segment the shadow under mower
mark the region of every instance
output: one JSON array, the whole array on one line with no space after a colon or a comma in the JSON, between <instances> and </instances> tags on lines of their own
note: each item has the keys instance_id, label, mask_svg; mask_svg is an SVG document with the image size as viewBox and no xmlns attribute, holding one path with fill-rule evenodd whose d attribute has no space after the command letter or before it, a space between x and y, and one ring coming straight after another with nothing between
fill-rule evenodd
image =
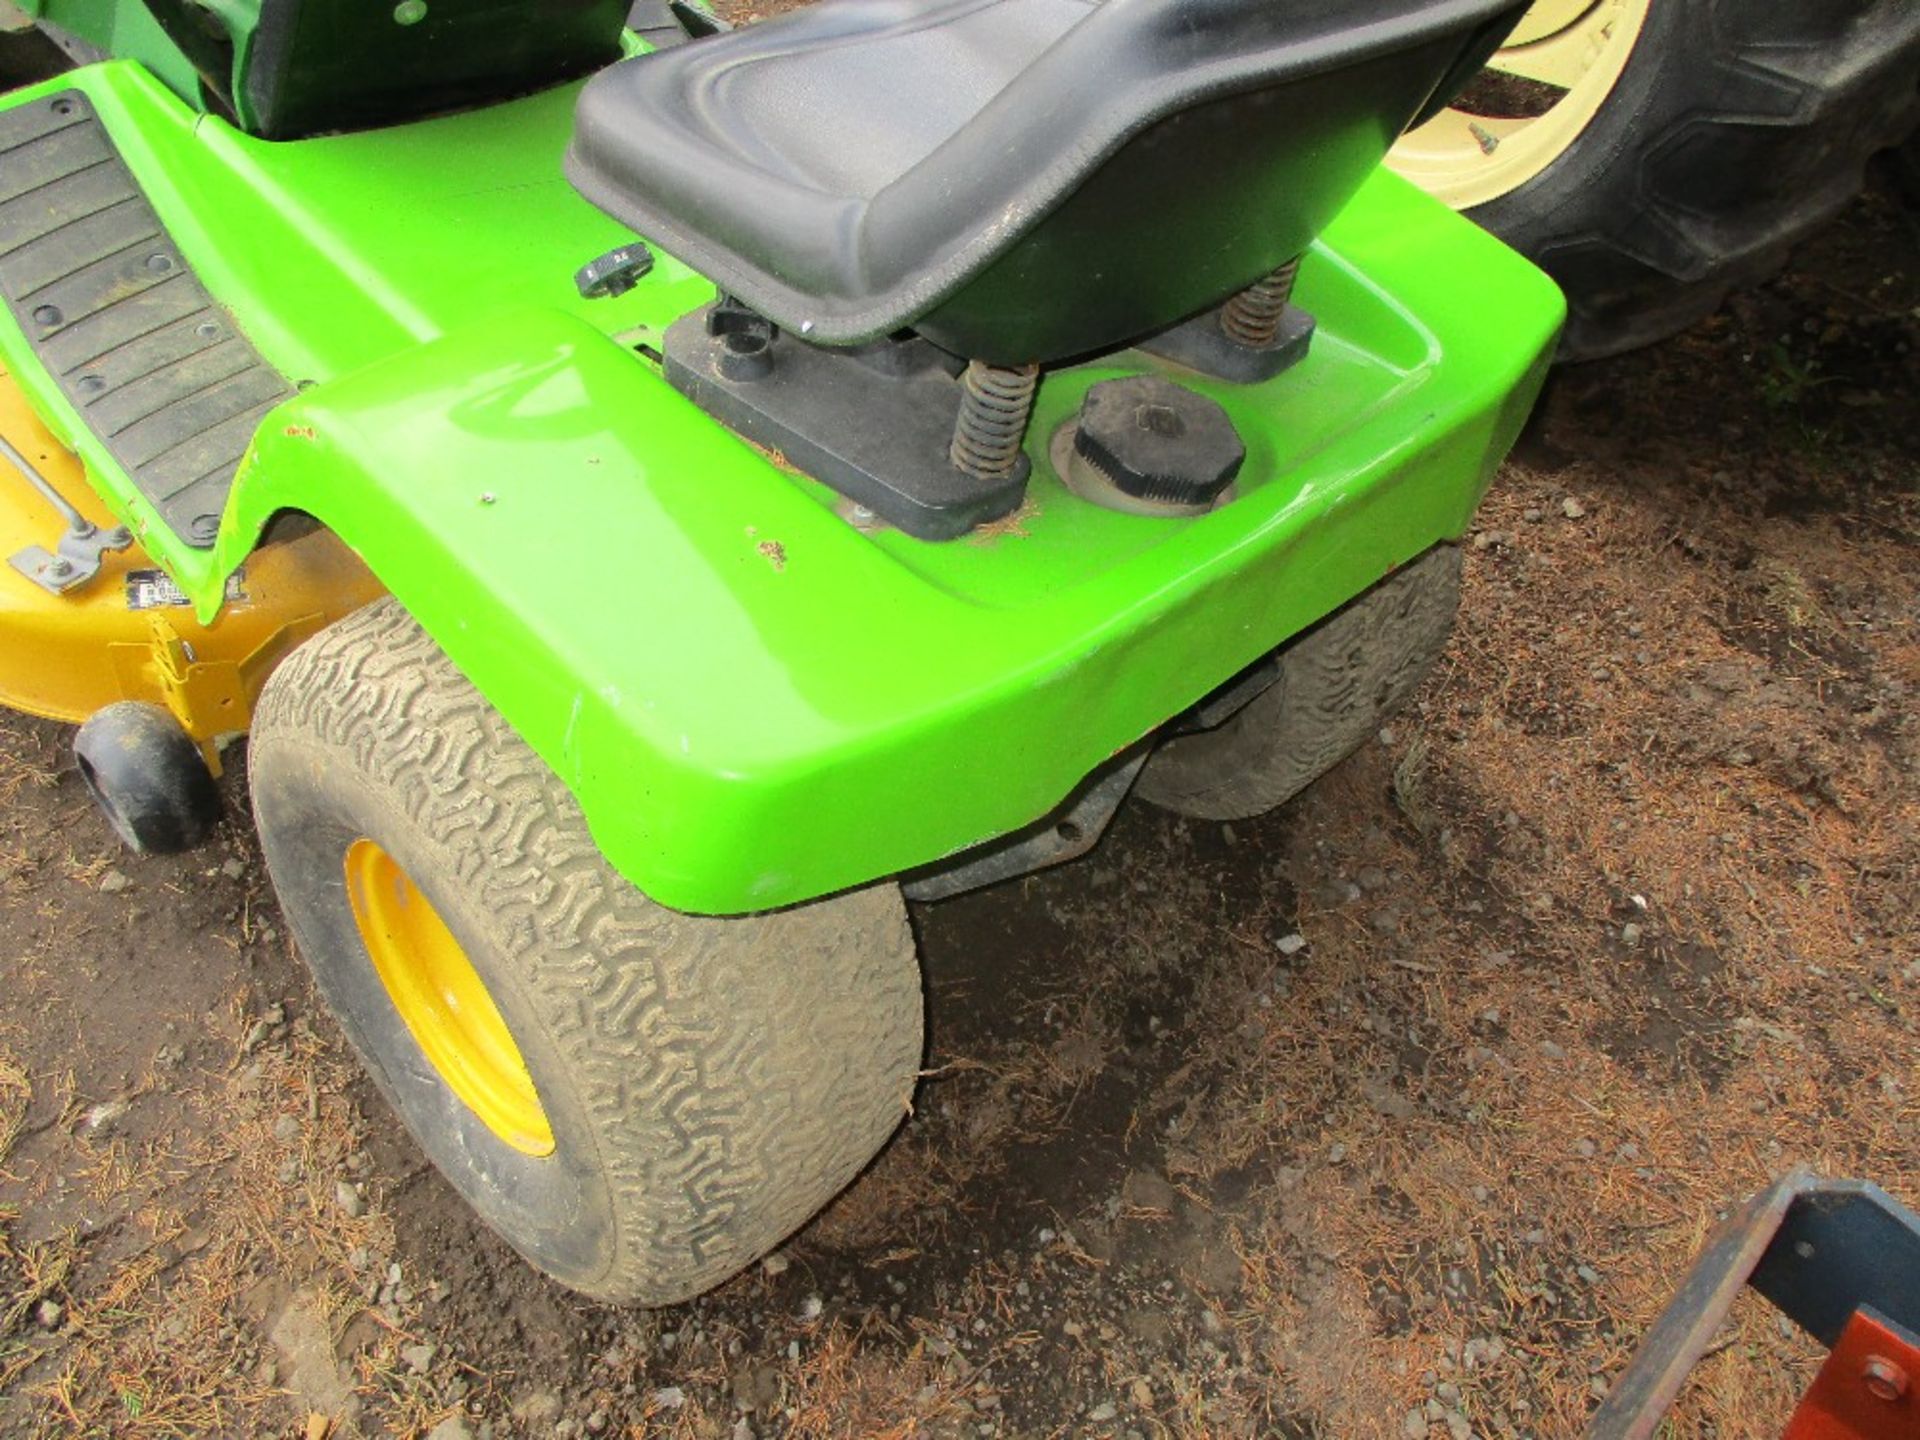
<instances>
[{"instance_id":1,"label":"shadow under mower","mask_svg":"<svg viewBox=\"0 0 1920 1440\"><path fill-rule=\"evenodd\" d=\"M206 765L243 731L267 868L315 981L384 1093L452 1185L531 1263L587 1295L660 1305L705 1291L783 1240L863 1168L907 1112L923 1054L921 985L902 895L935 898L1071 857L1091 845L1127 790L1194 816L1246 816L1279 804L1374 731L1444 644L1459 591L1458 539L1535 396L1564 308L1534 267L1377 164L1393 139L1469 77L1518 14L1510 0L836 0L736 33L685 7L541 6L442 0L383 8L288 0L222 7L45 2L27 9L115 57L0 99L0 348L11 376L0 487L0 698L81 726L80 767L125 839L152 850L190 843L212 823Z\"/></svg>"}]
</instances>

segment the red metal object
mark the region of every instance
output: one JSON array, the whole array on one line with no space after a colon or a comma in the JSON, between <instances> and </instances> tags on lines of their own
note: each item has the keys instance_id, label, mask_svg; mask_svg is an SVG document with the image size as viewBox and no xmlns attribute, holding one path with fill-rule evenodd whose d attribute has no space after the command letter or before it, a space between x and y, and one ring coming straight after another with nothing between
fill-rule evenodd
<instances>
[{"instance_id":1,"label":"red metal object","mask_svg":"<svg viewBox=\"0 0 1920 1440\"><path fill-rule=\"evenodd\" d=\"M1816 1181L1811 1170L1798 1166L1724 1220L1715 1230L1666 1311L1656 1321L1628 1369L1616 1381L1591 1421L1586 1440L1651 1440L1783 1222L1795 1198Z\"/></svg>"},{"instance_id":2,"label":"red metal object","mask_svg":"<svg viewBox=\"0 0 1920 1440\"><path fill-rule=\"evenodd\" d=\"M1800 1330L1829 1347L1829 1358L1783 1435L1785 1440L1920 1440L1920 1217L1868 1182L1823 1180L1799 1166L1731 1215L1709 1238L1696 1263L1592 1417L1587 1440L1650 1440L1746 1285L1761 1294Z\"/></svg>"},{"instance_id":3,"label":"red metal object","mask_svg":"<svg viewBox=\"0 0 1920 1440\"><path fill-rule=\"evenodd\" d=\"M1910 1333L1889 1323L1871 1309L1863 1308L1854 1313L1782 1435L1784 1440L1920 1440L1920 1392L1914 1383L1920 1375L1920 1345Z\"/></svg>"}]
</instances>

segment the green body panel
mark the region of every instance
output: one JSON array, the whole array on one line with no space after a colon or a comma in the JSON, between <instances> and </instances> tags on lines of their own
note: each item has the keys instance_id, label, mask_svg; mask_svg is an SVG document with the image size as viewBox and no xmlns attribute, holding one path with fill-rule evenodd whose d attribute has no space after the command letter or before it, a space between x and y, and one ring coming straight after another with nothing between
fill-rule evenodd
<instances>
[{"instance_id":1,"label":"green body panel","mask_svg":"<svg viewBox=\"0 0 1920 1440\"><path fill-rule=\"evenodd\" d=\"M711 286L668 258L629 296L587 304L572 291L573 268L630 237L573 195L559 176L573 89L394 130L271 145L191 113L136 66L114 64L78 75L184 252L270 360L311 386L265 419L212 552L190 551L165 534L7 325L0 346L52 425L79 448L96 483L207 615L275 511L311 512L353 547L572 789L611 863L665 905L722 914L792 903L931 861L1038 819L1094 768L1271 648L1441 539L1459 535L1538 389L1563 306L1549 280L1489 237L1384 171L1367 185L1302 266L1298 296L1322 327L1307 361L1272 382L1243 388L1186 377L1230 409L1249 448L1238 499L1196 520L1140 519L1091 506L1065 491L1046 460L1047 441L1095 380L1154 366L1137 353L1046 376L1028 446L1037 466L1026 509L984 533L941 545L850 526L830 493L737 439L678 396L636 346L711 296Z\"/></svg>"}]
</instances>

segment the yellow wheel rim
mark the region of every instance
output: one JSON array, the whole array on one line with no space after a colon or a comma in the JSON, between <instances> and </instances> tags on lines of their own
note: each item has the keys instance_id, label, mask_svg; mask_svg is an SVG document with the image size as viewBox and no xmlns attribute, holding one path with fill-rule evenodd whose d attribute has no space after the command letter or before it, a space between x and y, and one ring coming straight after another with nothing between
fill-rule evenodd
<instances>
[{"instance_id":1,"label":"yellow wheel rim","mask_svg":"<svg viewBox=\"0 0 1920 1440\"><path fill-rule=\"evenodd\" d=\"M1536 0L1482 76L1453 106L1404 136L1388 157L1390 167L1456 208L1473 208L1513 191L1545 170L1583 133L1611 95L1644 28L1652 0Z\"/></svg>"},{"instance_id":2,"label":"yellow wheel rim","mask_svg":"<svg viewBox=\"0 0 1920 1440\"><path fill-rule=\"evenodd\" d=\"M531 1156L545 1156L556 1148L552 1132L525 1062L486 986L442 918L391 855L373 840L363 838L350 845L344 861L350 904L364 945L392 1002L424 1054L448 1086L503 1142Z\"/></svg>"}]
</instances>

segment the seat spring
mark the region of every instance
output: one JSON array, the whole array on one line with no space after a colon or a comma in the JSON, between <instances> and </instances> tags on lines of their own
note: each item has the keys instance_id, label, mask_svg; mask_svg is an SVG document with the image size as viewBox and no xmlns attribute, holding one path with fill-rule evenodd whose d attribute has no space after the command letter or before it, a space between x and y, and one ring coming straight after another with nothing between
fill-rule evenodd
<instances>
[{"instance_id":1,"label":"seat spring","mask_svg":"<svg viewBox=\"0 0 1920 1440\"><path fill-rule=\"evenodd\" d=\"M1228 337L1236 343L1250 349L1263 349L1272 345L1277 338L1284 313L1289 303L1300 262L1296 257L1230 299L1221 312L1221 327Z\"/></svg>"},{"instance_id":2,"label":"seat spring","mask_svg":"<svg viewBox=\"0 0 1920 1440\"><path fill-rule=\"evenodd\" d=\"M955 468L977 479L994 480L1009 478L1017 467L1040 373L1037 363L1018 367L996 366L977 360L970 362L963 380L963 398L949 454Z\"/></svg>"}]
</instances>

